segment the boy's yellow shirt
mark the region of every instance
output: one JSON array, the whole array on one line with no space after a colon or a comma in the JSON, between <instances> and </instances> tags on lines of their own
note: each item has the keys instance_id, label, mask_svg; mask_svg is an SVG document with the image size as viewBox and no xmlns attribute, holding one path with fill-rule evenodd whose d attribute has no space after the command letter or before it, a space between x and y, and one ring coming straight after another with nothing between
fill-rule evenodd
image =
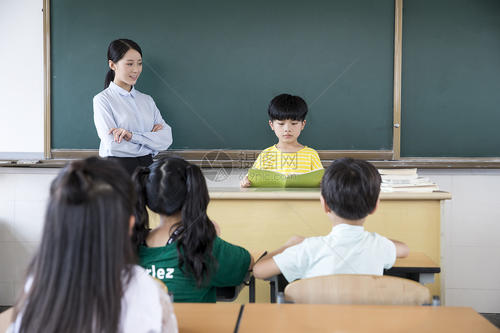
<instances>
[{"instance_id":1,"label":"boy's yellow shirt","mask_svg":"<svg viewBox=\"0 0 500 333\"><path fill-rule=\"evenodd\" d=\"M261 152L254 163L253 168L274 171L282 173L286 175L293 174L298 174L305 173L321 169L323 169L318 153L313 149L306 146L297 152L291 153L286 153L282 152L274 145Z\"/></svg>"}]
</instances>

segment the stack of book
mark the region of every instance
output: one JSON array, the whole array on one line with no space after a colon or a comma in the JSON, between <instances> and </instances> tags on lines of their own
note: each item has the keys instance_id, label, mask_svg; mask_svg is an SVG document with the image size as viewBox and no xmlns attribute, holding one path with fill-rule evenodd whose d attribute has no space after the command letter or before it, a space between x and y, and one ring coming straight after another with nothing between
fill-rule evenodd
<instances>
[{"instance_id":1,"label":"stack of book","mask_svg":"<svg viewBox=\"0 0 500 333\"><path fill-rule=\"evenodd\" d=\"M381 190L383 192L423 192L421 193L438 191L439 187L427 177L419 177L416 168L412 169L378 169L382 179Z\"/></svg>"}]
</instances>

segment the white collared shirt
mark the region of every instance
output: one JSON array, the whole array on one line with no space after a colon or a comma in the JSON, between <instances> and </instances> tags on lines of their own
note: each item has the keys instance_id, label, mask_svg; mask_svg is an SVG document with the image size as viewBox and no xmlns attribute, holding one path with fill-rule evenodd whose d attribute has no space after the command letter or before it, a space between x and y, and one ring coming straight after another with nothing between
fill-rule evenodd
<instances>
[{"instance_id":1,"label":"white collared shirt","mask_svg":"<svg viewBox=\"0 0 500 333\"><path fill-rule=\"evenodd\" d=\"M136 157L150 154L155 155L160 151L165 150L172 144L172 134L170 126L166 124L154 102L151 97L138 91L133 87L130 92L111 82L108 88L96 95L93 100L94 120L98 135L101 141L99 151L101 157L113 156L118 157ZM109 134L110 128L124 128L132 133L132 139L129 141L123 140L119 143L113 140L113 135ZM155 124L161 124L163 129L156 132L151 132Z\"/></svg>"},{"instance_id":2,"label":"white collared shirt","mask_svg":"<svg viewBox=\"0 0 500 333\"><path fill-rule=\"evenodd\" d=\"M356 226L345 224L340 224L333 227L331 232L327 236L305 238L303 242L288 248L280 254L272 257L286 279L290 282L297 279L336 274L359 274L382 275L384 269L390 269L396 260L396 248L393 242L377 233L365 231L363 226Z\"/></svg>"}]
</instances>

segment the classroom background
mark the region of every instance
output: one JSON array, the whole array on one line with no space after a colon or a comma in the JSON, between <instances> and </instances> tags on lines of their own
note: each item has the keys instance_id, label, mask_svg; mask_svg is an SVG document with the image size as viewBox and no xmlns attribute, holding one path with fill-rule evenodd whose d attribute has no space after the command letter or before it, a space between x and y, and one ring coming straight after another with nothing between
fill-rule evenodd
<instances>
[{"instance_id":1,"label":"classroom background","mask_svg":"<svg viewBox=\"0 0 500 333\"><path fill-rule=\"evenodd\" d=\"M429 177L444 190L452 193L453 199L444 201L442 212L441 240L442 272L442 304L452 306L470 306L481 313L500 313L500 261L497 257L500 252L500 210L500 169L438 169L426 168L418 170L420 175ZM3 78L0 82L0 160L5 156L17 158L43 158L44 147L43 18L43 0L2 0L0 4L0 27L1 35L0 52L3 62ZM13 305L23 282L23 273L40 239L44 212L50 183L58 172L59 168L24 168L0 167L0 305ZM245 170L233 169L228 177L220 181L214 181L217 170L205 170L209 187L238 186L240 178Z\"/></svg>"}]
</instances>

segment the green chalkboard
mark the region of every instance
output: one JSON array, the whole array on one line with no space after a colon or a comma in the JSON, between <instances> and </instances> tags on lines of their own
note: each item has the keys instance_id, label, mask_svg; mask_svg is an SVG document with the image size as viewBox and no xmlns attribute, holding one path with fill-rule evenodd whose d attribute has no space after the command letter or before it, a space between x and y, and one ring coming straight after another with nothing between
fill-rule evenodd
<instances>
[{"instance_id":1,"label":"green chalkboard","mask_svg":"<svg viewBox=\"0 0 500 333\"><path fill-rule=\"evenodd\" d=\"M93 123L92 97L103 89L104 76L107 70L106 50L110 41L117 38L129 38L139 42L143 51L144 68L136 89L152 96L166 121L173 127L174 149L262 149L276 142L267 124L267 105L273 96L285 92L303 96L310 106L307 125L299 141L317 149L338 150L392 150L394 26L394 0L323 0L309 1L287 0L255 0L251 1L225 0L181 0L108 1L94 0L79 1L51 0L51 144L53 149L95 149L100 144Z\"/></svg>"},{"instance_id":2,"label":"green chalkboard","mask_svg":"<svg viewBox=\"0 0 500 333\"><path fill-rule=\"evenodd\" d=\"M458 157L500 157L500 0L404 0L403 19L403 39L401 156Z\"/></svg>"}]
</instances>

